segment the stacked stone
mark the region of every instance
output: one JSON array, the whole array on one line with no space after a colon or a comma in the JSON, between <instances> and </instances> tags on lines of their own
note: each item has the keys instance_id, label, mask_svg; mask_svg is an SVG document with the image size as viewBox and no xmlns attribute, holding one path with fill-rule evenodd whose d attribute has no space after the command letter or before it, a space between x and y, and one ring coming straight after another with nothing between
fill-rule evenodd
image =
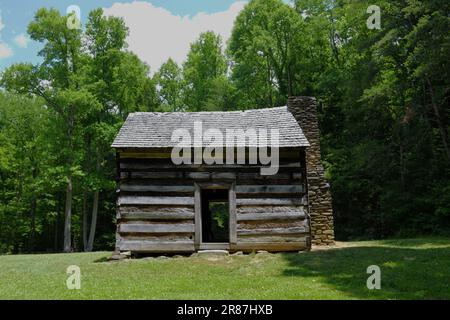
<instances>
[{"instance_id":1,"label":"stacked stone","mask_svg":"<svg viewBox=\"0 0 450 320\"><path fill-rule=\"evenodd\" d=\"M317 103L315 98L311 97L290 97L288 101L288 109L294 115L310 144L306 151L306 165L308 189L308 196L309 212L311 219L311 226L312 244L319 245L329 245L334 244L334 231L332 203L330 188L324 176L324 169L321 163L320 136L317 115Z\"/></svg>"}]
</instances>

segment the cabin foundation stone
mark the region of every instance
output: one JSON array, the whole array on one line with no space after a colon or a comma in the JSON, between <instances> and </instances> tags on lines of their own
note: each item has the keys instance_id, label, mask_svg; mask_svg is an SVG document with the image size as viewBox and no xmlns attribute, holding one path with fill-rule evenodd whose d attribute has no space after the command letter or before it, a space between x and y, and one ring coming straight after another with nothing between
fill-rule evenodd
<instances>
[{"instance_id":1,"label":"cabin foundation stone","mask_svg":"<svg viewBox=\"0 0 450 320\"><path fill-rule=\"evenodd\" d=\"M309 214L311 218L311 228L312 244L317 245L330 245L334 244L334 226L331 194L329 185L324 176L324 169L321 162L320 135L317 116L317 102L315 98L311 97L290 97L288 100L288 108L298 122L310 144L306 152L306 165L308 192Z\"/></svg>"}]
</instances>

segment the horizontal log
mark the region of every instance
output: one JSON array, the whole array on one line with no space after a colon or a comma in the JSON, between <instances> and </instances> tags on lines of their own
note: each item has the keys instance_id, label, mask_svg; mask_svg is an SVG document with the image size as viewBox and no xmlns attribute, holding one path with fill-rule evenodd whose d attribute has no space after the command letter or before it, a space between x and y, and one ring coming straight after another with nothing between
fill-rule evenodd
<instances>
[{"instance_id":1,"label":"horizontal log","mask_svg":"<svg viewBox=\"0 0 450 320\"><path fill-rule=\"evenodd\" d=\"M157 197L135 196L120 196L118 202L119 206L124 205L181 205L194 205L194 197Z\"/></svg>"},{"instance_id":2,"label":"horizontal log","mask_svg":"<svg viewBox=\"0 0 450 320\"><path fill-rule=\"evenodd\" d=\"M237 230L251 229L249 230L258 229L277 229L279 228L284 229L286 228L305 227L309 224L307 219L302 219L300 220L265 220L263 221L259 220L241 221L237 225Z\"/></svg>"},{"instance_id":3,"label":"horizontal log","mask_svg":"<svg viewBox=\"0 0 450 320\"><path fill-rule=\"evenodd\" d=\"M284 212L276 213L272 212L266 213L263 212L259 213L253 213L241 214L237 214L237 221L243 221L266 220L290 220L305 219L307 215L303 212Z\"/></svg>"},{"instance_id":4,"label":"horizontal log","mask_svg":"<svg viewBox=\"0 0 450 320\"><path fill-rule=\"evenodd\" d=\"M157 206L153 205L145 206L124 206L119 207L119 211L123 214L132 213L146 213L167 215L184 213L193 214L194 212L194 208L190 206L180 207Z\"/></svg>"},{"instance_id":5,"label":"horizontal log","mask_svg":"<svg viewBox=\"0 0 450 320\"><path fill-rule=\"evenodd\" d=\"M304 226L302 227L278 228L269 228L247 229L238 229L237 232L238 236L243 236L264 235L282 235L299 234L303 234L308 232L308 226Z\"/></svg>"},{"instance_id":6,"label":"horizontal log","mask_svg":"<svg viewBox=\"0 0 450 320\"><path fill-rule=\"evenodd\" d=\"M185 175L186 178L195 179L203 180L208 179L210 179L211 175L209 172L186 172Z\"/></svg>"},{"instance_id":7,"label":"horizontal log","mask_svg":"<svg viewBox=\"0 0 450 320\"><path fill-rule=\"evenodd\" d=\"M143 224L127 223L125 224L123 223L119 225L119 232L122 233L194 233L194 224Z\"/></svg>"},{"instance_id":8,"label":"horizontal log","mask_svg":"<svg viewBox=\"0 0 450 320\"><path fill-rule=\"evenodd\" d=\"M230 189L232 185L232 182L214 181L210 181L206 182L197 182L196 184L202 189Z\"/></svg>"},{"instance_id":9,"label":"horizontal log","mask_svg":"<svg viewBox=\"0 0 450 320\"><path fill-rule=\"evenodd\" d=\"M121 172L121 179L182 179L183 177L183 172L166 172L160 171L158 172Z\"/></svg>"},{"instance_id":10,"label":"horizontal log","mask_svg":"<svg viewBox=\"0 0 450 320\"><path fill-rule=\"evenodd\" d=\"M154 191L148 192L150 191L139 191L141 192L133 191L128 191L118 190L118 197L130 196L134 196L145 197L143 196L150 197L189 197L194 196L194 192L158 192Z\"/></svg>"},{"instance_id":11,"label":"horizontal log","mask_svg":"<svg viewBox=\"0 0 450 320\"><path fill-rule=\"evenodd\" d=\"M194 186L187 185L185 186L181 185L167 186L152 185L144 184L137 184L121 183L120 186L120 190L122 191L137 192L144 192L148 191L157 192L186 192L184 193L190 192L194 192Z\"/></svg>"},{"instance_id":12,"label":"horizontal log","mask_svg":"<svg viewBox=\"0 0 450 320\"><path fill-rule=\"evenodd\" d=\"M239 185L285 185L302 184L303 180L292 179L289 173L281 173L271 176L263 176L259 173L220 172L188 172L181 170L179 171L173 171L169 172L165 171L145 172L121 172L120 177L121 181L126 183L143 182L150 180L152 185L168 185L175 184L180 185L185 184L189 185L197 180L206 180L210 179L214 176L217 179L229 179L236 174L236 180Z\"/></svg>"},{"instance_id":13,"label":"horizontal log","mask_svg":"<svg viewBox=\"0 0 450 320\"><path fill-rule=\"evenodd\" d=\"M237 238L238 243L277 243L298 242L306 242L306 235L300 236L280 236L282 235L276 236L255 235L253 236L238 236L238 240Z\"/></svg>"},{"instance_id":14,"label":"horizontal log","mask_svg":"<svg viewBox=\"0 0 450 320\"><path fill-rule=\"evenodd\" d=\"M224 172L220 173L212 173L211 175L211 179L235 179L236 177L236 173Z\"/></svg>"},{"instance_id":15,"label":"horizontal log","mask_svg":"<svg viewBox=\"0 0 450 320\"><path fill-rule=\"evenodd\" d=\"M123 159L135 158L142 159L142 158L149 159L170 159L171 157L171 153L167 152L121 152L120 154L120 158Z\"/></svg>"},{"instance_id":16,"label":"horizontal log","mask_svg":"<svg viewBox=\"0 0 450 320\"><path fill-rule=\"evenodd\" d=\"M301 173L295 172L297 173L293 173L292 176L293 179L302 179L303 177L302 173Z\"/></svg>"},{"instance_id":17,"label":"horizontal log","mask_svg":"<svg viewBox=\"0 0 450 320\"><path fill-rule=\"evenodd\" d=\"M279 194L286 193L302 193L303 191L303 186L301 185L237 185L236 188L236 193L281 193Z\"/></svg>"},{"instance_id":18,"label":"horizontal log","mask_svg":"<svg viewBox=\"0 0 450 320\"><path fill-rule=\"evenodd\" d=\"M229 250L230 248L230 244L228 243L201 243L199 247L200 250Z\"/></svg>"},{"instance_id":19,"label":"horizontal log","mask_svg":"<svg viewBox=\"0 0 450 320\"><path fill-rule=\"evenodd\" d=\"M192 233L181 233L161 234L157 234L137 233L119 233L120 239L128 241L142 241L159 242L163 241L164 242L169 242L176 241L180 242L187 241L187 242L192 241L193 236Z\"/></svg>"},{"instance_id":20,"label":"horizontal log","mask_svg":"<svg viewBox=\"0 0 450 320\"><path fill-rule=\"evenodd\" d=\"M195 251L194 245L194 241L149 241L131 240L127 240L121 239L118 243L119 250L122 251L147 252L153 252L157 253L162 252L191 252Z\"/></svg>"},{"instance_id":21,"label":"horizontal log","mask_svg":"<svg viewBox=\"0 0 450 320\"><path fill-rule=\"evenodd\" d=\"M303 212L304 210L304 206L242 206L237 208L237 213L250 213L267 212L265 213L272 212L290 212L294 213L299 212Z\"/></svg>"},{"instance_id":22,"label":"horizontal log","mask_svg":"<svg viewBox=\"0 0 450 320\"><path fill-rule=\"evenodd\" d=\"M194 213L183 212L177 213L169 213L153 212L155 213L149 212L134 212L130 213L122 213L120 214L119 218L129 220L187 220L194 219Z\"/></svg>"},{"instance_id":23,"label":"horizontal log","mask_svg":"<svg viewBox=\"0 0 450 320\"><path fill-rule=\"evenodd\" d=\"M209 179L191 179L186 177L184 178L178 178L174 179L168 178L167 179L161 178L157 179L135 178L125 178L121 179L120 183L132 185L136 184L139 185L166 186L187 186L194 185L194 183L226 183L233 182L226 179L219 179L215 180ZM289 180L264 180L262 177L258 180L232 180L236 181L237 185L288 185L303 184L299 181ZM272 194L274 195L267 194L267 197L272 198L277 198L279 194ZM303 193L299 194L293 194L289 197L300 197ZM252 194L248 194L249 196Z\"/></svg>"},{"instance_id":24,"label":"horizontal log","mask_svg":"<svg viewBox=\"0 0 450 320\"><path fill-rule=\"evenodd\" d=\"M278 173L274 175L271 175L263 176L259 173L238 173L237 178L239 180L250 180L254 179L259 180L263 179L266 180L281 179L287 180L291 179L291 174L289 173Z\"/></svg>"},{"instance_id":25,"label":"horizontal log","mask_svg":"<svg viewBox=\"0 0 450 320\"><path fill-rule=\"evenodd\" d=\"M305 198L303 197L301 198L266 198L244 199L237 199L237 205L246 206L263 205L261 206L268 205L305 205L306 203Z\"/></svg>"},{"instance_id":26,"label":"horizontal log","mask_svg":"<svg viewBox=\"0 0 450 320\"><path fill-rule=\"evenodd\" d=\"M178 178L174 179L168 178L169 179L161 178L154 179L142 178L124 178L119 182L129 184L150 185L168 186L181 185L193 185L195 181L191 179ZM127 175L126 173L122 173L122 175Z\"/></svg>"},{"instance_id":27,"label":"horizontal log","mask_svg":"<svg viewBox=\"0 0 450 320\"><path fill-rule=\"evenodd\" d=\"M279 252L294 251L307 250L307 241L301 242L296 242L274 243L245 243L239 242L236 244L230 244L230 250L235 251L239 251L250 252L258 250L265 250L271 252Z\"/></svg>"},{"instance_id":28,"label":"horizontal log","mask_svg":"<svg viewBox=\"0 0 450 320\"><path fill-rule=\"evenodd\" d=\"M255 179L249 180L236 179L237 186L238 185L269 185L267 184L276 185L289 185L303 183L302 181L295 181L291 179L286 179L278 180L280 179L266 180L265 180L261 178L256 180ZM267 194L267 197L274 198L278 197L277 194L273 195ZM301 194L295 194L295 196L301 196Z\"/></svg>"},{"instance_id":29,"label":"horizontal log","mask_svg":"<svg viewBox=\"0 0 450 320\"><path fill-rule=\"evenodd\" d=\"M132 172L136 171L139 172L168 171L166 172L175 171L181 171L179 170L197 172L201 171L218 172L228 171L231 172L244 172L247 170L251 173L256 173L261 170L261 168L267 167L266 165L256 164L217 164L207 165L209 164L184 164L176 165L171 162L158 163L152 160L145 163L123 162L120 163L119 167L122 172ZM277 166L281 171L296 172L300 170L300 163L281 163Z\"/></svg>"}]
</instances>

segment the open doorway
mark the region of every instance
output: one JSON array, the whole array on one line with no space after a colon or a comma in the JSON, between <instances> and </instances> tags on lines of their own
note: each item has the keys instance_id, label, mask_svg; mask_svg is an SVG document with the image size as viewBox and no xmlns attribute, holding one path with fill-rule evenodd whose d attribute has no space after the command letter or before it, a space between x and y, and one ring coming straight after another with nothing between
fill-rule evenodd
<instances>
[{"instance_id":1,"label":"open doorway","mask_svg":"<svg viewBox=\"0 0 450 320\"><path fill-rule=\"evenodd\" d=\"M202 235L202 243L229 243L229 210L230 212L229 203L229 189L201 189L201 197L202 205L201 203Z\"/></svg>"}]
</instances>

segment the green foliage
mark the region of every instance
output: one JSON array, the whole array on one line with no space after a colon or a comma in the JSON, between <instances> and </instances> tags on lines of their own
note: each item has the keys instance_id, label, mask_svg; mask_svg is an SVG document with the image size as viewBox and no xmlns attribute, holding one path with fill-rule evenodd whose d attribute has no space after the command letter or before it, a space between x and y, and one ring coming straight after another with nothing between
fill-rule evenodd
<instances>
[{"instance_id":1,"label":"green foliage","mask_svg":"<svg viewBox=\"0 0 450 320\"><path fill-rule=\"evenodd\" d=\"M219 241L223 239L229 239L229 207L227 203L219 203L211 202L209 205L209 209L211 213L212 219L211 230L214 240Z\"/></svg>"},{"instance_id":2,"label":"green foliage","mask_svg":"<svg viewBox=\"0 0 450 320\"><path fill-rule=\"evenodd\" d=\"M38 126L29 121L40 140L38 145L46 148L47 154L33 153L37 161L47 161L49 166L43 170L28 172L22 169L23 179L24 200L20 202L17 193L12 196L6 191L1 195L7 197L5 204L8 212L28 212L32 217L32 222L16 220L18 229L26 227L18 237L17 230L3 250L8 251L39 250L59 250L61 246L62 223L66 196L72 199L72 216L66 219L72 226L73 234L64 234L74 241L72 248L76 250L83 249L82 229L90 227L81 223L91 210L96 211L90 204L95 193L100 193L99 220L103 225L99 227L101 239L109 239L113 233L114 206L108 204L115 202L115 155L110 146L122 123L130 112L154 110L158 106L155 82L148 76L149 68L132 53L126 50L125 38L129 32L122 19L104 16L102 9L91 11L84 31L68 29L66 24L67 18L54 9L39 9L27 30L31 38L42 43L44 48L39 52L44 62L38 65L14 64L2 73L1 85L10 92L40 98L40 103L46 106L47 126ZM5 170L24 165L22 158L11 157L10 151L17 142L8 134L9 126L0 127L0 134L5 137L6 151L3 147L1 165ZM18 185L22 178L12 171L7 176L12 185ZM33 181L41 181L42 178L42 194L35 192ZM29 106L25 104L23 112L17 116L25 121ZM46 217L46 221L36 221L38 214ZM5 108L10 103L4 100L1 106ZM73 190L66 189L68 184L73 184ZM105 242L98 242L100 247L105 247Z\"/></svg>"},{"instance_id":3,"label":"green foliage","mask_svg":"<svg viewBox=\"0 0 450 320\"><path fill-rule=\"evenodd\" d=\"M275 0L264 1L252 0L243 10L236 19L229 44L228 51L233 61L233 79L241 97L240 102L243 108L249 108L273 106L277 106L285 104L287 96L292 95L299 91L298 81L300 69L298 67L300 62L303 42L302 35L302 21L300 16L286 4L281 1Z\"/></svg>"},{"instance_id":4,"label":"green foliage","mask_svg":"<svg viewBox=\"0 0 450 320\"><path fill-rule=\"evenodd\" d=\"M200 35L198 40L191 44L191 48L186 61L183 66L184 92L185 105L189 111L197 111L206 110L206 102L210 97L212 92L212 88L217 79L225 76L227 69L227 63L222 51L222 41L220 36L208 31Z\"/></svg>"},{"instance_id":5,"label":"green foliage","mask_svg":"<svg viewBox=\"0 0 450 320\"><path fill-rule=\"evenodd\" d=\"M160 67L158 73L154 77L159 87L158 93L161 101L161 106L162 110L167 111L171 111L175 112L184 110L183 99L183 82L182 71L180 67L170 58Z\"/></svg>"},{"instance_id":6,"label":"green foliage","mask_svg":"<svg viewBox=\"0 0 450 320\"><path fill-rule=\"evenodd\" d=\"M49 196L47 187L51 182L41 173L47 171L52 166L52 160L46 148L48 139L46 135L49 133L48 128L51 118L41 99L29 99L14 95L6 94L0 94L0 222L0 252L11 251L16 252L24 249L32 250L33 232L39 232L41 221L52 218L45 212L31 209L38 196L47 201ZM47 209L51 211L51 204Z\"/></svg>"},{"instance_id":7,"label":"green foliage","mask_svg":"<svg viewBox=\"0 0 450 320\"><path fill-rule=\"evenodd\" d=\"M305 13L307 26L321 24L320 32L314 36L324 38L328 33L328 43L322 43L323 52L329 55L324 71L312 86L314 95L321 100L320 116L322 129L322 147L334 197L336 232L338 238L381 237L398 234L449 233L450 220L446 213L450 203L436 199L442 198L450 179L449 171L450 155L448 151L449 131L448 93L450 88L448 80L448 50L450 43L447 30L449 26L448 3L442 1L430 2L418 2L384 1L377 3L381 8L381 30L368 30L365 23L369 15L364 13L370 2L325 1L296 1L296 11Z\"/></svg>"}]
</instances>

